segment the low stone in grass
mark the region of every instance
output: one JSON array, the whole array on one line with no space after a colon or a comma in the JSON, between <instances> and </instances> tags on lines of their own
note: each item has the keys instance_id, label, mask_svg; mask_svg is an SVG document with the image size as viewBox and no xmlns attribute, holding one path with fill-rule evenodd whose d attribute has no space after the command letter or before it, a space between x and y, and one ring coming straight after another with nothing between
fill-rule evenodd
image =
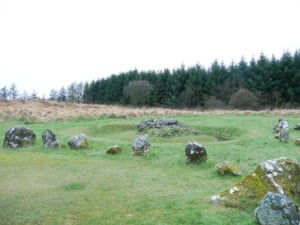
<instances>
[{"instance_id":1,"label":"low stone in grass","mask_svg":"<svg viewBox=\"0 0 300 225\"><path fill-rule=\"evenodd\" d=\"M43 143L46 148L60 148L61 146L60 142L57 138L56 136L52 131L47 129L48 130L46 130L42 133L42 137Z\"/></svg>"},{"instance_id":2,"label":"low stone in grass","mask_svg":"<svg viewBox=\"0 0 300 225\"><path fill-rule=\"evenodd\" d=\"M34 132L28 128L22 125L18 125L11 128L6 132L5 137L3 143L3 147L6 148L18 148L30 146L34 145L36 141L36 136Z\"/></svg>"},{"instance_id":3,"label":"low stone in grass","mask_svg":"<svg viewBox=\"0 0 300 225\"><path fill-rule=\"evenodd\" d=\"M221 203L226 206L242 208L256 207L259 201L264 197L266 193L273 192L287 195L290 198L296 201L300 200L300 170L298 162L292 159L284 157L281 157L276 159L266 161L260 164L253 172L249 174L240 181L231 187L223 191L217 195L211 198L212 203Z\"/></svg>"},{"instance_id":4,"label":"low stone in grass","mask_svg":"<svg viewBox=\"0 0 300 225\"><path fill-rule=\"evenodd\" d=\"M87 136L85 134L81 133L82 134L79 134L71 138L68 142L69 147L72 149L80 149L87 148L89 145L87 138Z\"/></svg>"},{"instance_id":5,"label":"low stone in grass","mask_svg":"<svg viewBox=\"0 0 300 225\"><path fill-rule=\"evenodd\" d=\"M107 154L111 154L114 155L122 152L122 150L120 146L116 145L115 145L111 147L106 151Z\"/></svg>"},{"instance_id":6,"label":"low stone in grass","mask_svg":"<svg viewBox=\"0 0 300 225\"><path fill-rule=\"evenodd\" d=\"M200 144L195 141L189 141L185 149L186 161L187 165L189 163L195 163L206 162L207 160L207 155L206 148Z\"/></svg>"},{"instance_id":7,"label":"low stone in grass","mask_svg":"<svg viewBox=\"0 0 300 225\"><path fill-rule=\"evenodd\" d=\"M295 145L300 146L300 138L295 141Z\"/></svg>"},{"instance_id":8,"label":"low stone in grass","mask_svg":"<svg viewBox=\"0 0 300 225\"><path fill-rule=\"evenodd\" d=\"M241 175L241 169L237 166L227 161L225 161L217 163L215 167L218 174L222 176L225 175L235 175L233 176Z\"/></svg>"},{"instance_id":9,"label":"low stone in grass","mask_svg":"<svg viewBox=\"0 0 300 225\"><path fill-rule=\"evenodd\" d=\"M151 144L149 139L149 135L147 134L139 136L133 143L132 146L132 155L135 156L143 156L148 155Z\"/></svg>"},{"instance_id":10,"label":"low stone in grass","mask_svg":"<svg viewBox=\"0 0 300 225\"><path fill-rule=\"evenodd\" d=\"M268 192L265 196L263 200L261 200L258 207L256 208L254 213L260 225L300 225L300 218L299 207L290 199L286 195L276 193Z\"/></svg>"},{"instance_id":11,"label":"low stone in grass","mask_svg":"<svg viewBox=\"0 0 300 225\"><path fill-rule=\"evenodd\" d=\"M300 124L298 124L294 126L294 130L300 130Z\"/></svg>"}]
</instances>

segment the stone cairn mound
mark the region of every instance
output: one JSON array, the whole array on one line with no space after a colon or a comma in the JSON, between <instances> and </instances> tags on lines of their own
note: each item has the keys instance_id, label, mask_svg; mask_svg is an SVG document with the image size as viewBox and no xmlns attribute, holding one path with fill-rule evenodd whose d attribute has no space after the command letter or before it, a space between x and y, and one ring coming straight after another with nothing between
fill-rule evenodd
<instances>
[{"instance_id":1,"label":"stone cairn mound","mask_svg":"<svg viewBox=\"0 0 300 225\"><path fill-rule=\"evenodd\" d=\"M193 133L194 134L198 134L198 132L190 127L178 121L173 119L169 119L165 118L166 119L151 119L144 121L140 122L137 126L138 131L148 133L155 136L163 137L178 136L185 135Z\"/></svg>"},{"instance_id":2,"label":"stone cairn mound","mask_svg":"<svg viewBox=\"0 0 300 225\"><path fill-rule=\"evenodd\" d=\"M227 161L223 161L216 164L215 169L216 167L216 172L221 176L228 175L232 175L237 176L242 174L241 171L241 169L237 166Z\"/></svg>"},{"instance_id":3,"label":"stone cairn mound","mask_svg":"<svg viewBox=\"0 0 300 225\"><path fill-rule=\"evenodd\" d=\"M42 134L43 145L47 148L60 148L61 146L60 142L57 138L56 136L52 131L47 129L48 130L45 130Z\"/></svg>"},{"instance_id":4,"label":"stone cairn mound","mask_svg":"<svg viewBox=\"0 0 300 225\"><path fill-rule=\"evenodd\" d=\"M207 155L206 148L200 144L194 141L189 141L185 149L186 161L187 164L191 163L195 163L196 164L202 162L206 162L207 160Z\"/></svg>"},{"instance_id":5,"label":"stone cairn mound","mask_svg":"<svg viewBox=\"0 0 300 225\"><path fill-rule=\"evenodd\" d=\"M107 149L106 153L109 154L114 155L122 152L122 148L120 147L121 146L115 145L113 146L108 149Z\"/></svg>"},{"instance_id":6,"label":"stone cairn mound","mask_svg":"<svg viewBox=\"0 0 300 225\"><path fill-rule=\"evenodd\" d=\"M5 136L3 143L3 147L6 148L18 148L30 146L34 145L36 141L36 136L34 132L28 128L22 125L18 125L9 129L6 133Z\"/></svg>"},{"instance_id":7,"label":"stone cairn mound","mask_svg":"<svg viewBox=\"0 0 300 225\"><path fill-rule=\"evenodd\" d=\"M132 146L132 155L135 156L145 156L149 154L149 149L151 145L148 134L147 134L139 136L133 143Z\"/></svg>"},{"instance_id":8,"label":"stone cairn mound","mask_svg":"<svg viewBox=\"0 0 300 225\"><path fill-rule=\"evenodd\" d=\"M300 200L300 168L298 162L292 159L284 157L266 161L260 164L253 172L249 174L244 178L232 187L216 195L211 198L211 203L215 204L222 203L226 206L244 208L253 207L257 206L258 202L269 192L272 192L286 195L292 199L296 200Z\"/></svg>"},{"instance_id":9,"label":"stone cairn mound","mask_svg":"<svg viewBox=\"0 0 300 225\"><path fill-rule=\"evenodd\" d=\"M287 143L289 138L289 125L287 120L283 119L279 119L279 120L278 124L273 127L273 133L277 133L276 134L275 138L279 139L280 142Z\"/></svg>"},{"instance_id":10,"label":"stone cairn mound","mask_svg":"<svg viewBox=\"0 0 300 225\"><path fill-rule=\"evenodd\" d=\"M298 206L290 199L286 195L276 193L268 192L265 196L263 200L260 201L259 206L255 210L254 214L256 217L260 225L300 225L300 215Z\"/></svg>"},{"instance_id":11,"label":"stone cairn mound","mask_svg":"<svg viewBox=\"0 0 300 225\"><path fill-rule=\"evenodd\" d=\"M85 134L81 133L82 134L79 134L71 138L68 142L69 147L72 149L80 149L87 148L89 145L87 138L87 136Z\"/></svg>"}]
</instances>

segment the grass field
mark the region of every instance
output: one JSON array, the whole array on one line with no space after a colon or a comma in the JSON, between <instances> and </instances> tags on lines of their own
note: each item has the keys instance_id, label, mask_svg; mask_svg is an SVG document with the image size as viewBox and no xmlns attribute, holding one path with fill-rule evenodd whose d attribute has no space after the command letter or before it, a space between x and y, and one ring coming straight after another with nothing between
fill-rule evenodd
<instances>
[{"instance_id":1,"label":"grass field","mask_svg":"<svg viewBox=\"0 0 300 225\"><path fill-rule=\"evenodd\" d=\"M75 119L63 121L45 122L36 122L25 125L36 133L38 138L35 146L17 150L6 149L0 148L0 224L84 224L88 225L97 224L175 225L189 224L248 225L257 223L253 215L253 209L244 210L211 205L209 201L211 196L231 186L243 177L220 176L214 171L215 164L220 161L227 160L240 166L243 170L243 176L254 170L262 161L283 156L300 160L300 147L295 146L293 142L296 138L300 138L300 132L290 129L290 143L284 144L273 138L272 129L280 117L268 114L229 115L180 115L168 116L190 125L199 131L200 135L195 135L166 138L152 136L150 154L146 157L134 157L130 155L132 142L139 134L136 129L136 125L143 120L151 118L161 118L162 116L146 116L131 118L122 118L107 116L97 119ZM90 146L87 150L71 150L67 147L57 150L45 149L42 144L41 133L46 129L51 129L65 145L71 136L82 132L87 134ZM208 154L208 162L198 165L186 165L185 160L184 149L188 141L194 139L206 147ZM0 132L3 138L6 130L15 125L22 124L22 120L1 122ZM120 145L124 151L118 155L106 155L106 148L116 144ZM291 127L300 122L299 115L286 115ZM215 136L219 134L232 137L227 141L218 141Z\"/></svg>"}]
</instances>

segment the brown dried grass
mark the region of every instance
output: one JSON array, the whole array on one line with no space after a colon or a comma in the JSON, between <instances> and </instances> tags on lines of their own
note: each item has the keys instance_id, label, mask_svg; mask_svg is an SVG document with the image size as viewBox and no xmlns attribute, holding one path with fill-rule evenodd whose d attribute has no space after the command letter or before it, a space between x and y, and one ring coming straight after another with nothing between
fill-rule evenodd
<instances>
[{"instance_id":1,"label":"brown dried grass","mask_svg":"<svg viewBox=\"0 0 300 225\"><path fill-rule=\"evenodd\" d=\"M239 115L258 114L268 114L281 116L290 115L300 115L300 109L281 110L283 109L255 111L247 110L242 111L238 110L212 110L204 111L195 109L191 110L185 109L170 109L154 107L128 107L117 105L108 105L82 104L61 102L45 101L25 101L17 100L15 101L0 101L0 121L12 120L35 121L39 122L56 121L72 119L83 117L84 118L96 118L102 116L108 116L117 118L120 117L129 118L147 115L163 116L168 115L177 115L188 114L207 115L211 114L216 115L241 114Z\"/></svg>"}]
</instances>

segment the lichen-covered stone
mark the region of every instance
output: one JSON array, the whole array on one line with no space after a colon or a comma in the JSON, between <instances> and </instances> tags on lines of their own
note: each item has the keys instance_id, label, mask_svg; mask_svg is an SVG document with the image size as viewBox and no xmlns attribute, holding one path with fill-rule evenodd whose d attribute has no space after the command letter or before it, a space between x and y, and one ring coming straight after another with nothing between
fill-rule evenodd
<instances>
[{"instance_id":1,"label":"lichen-covered stone","mask_svg":"<svg viewBox=\"0 0 300 225\"><path fill-rule=\"evenodd\" d=\"M206 162L207 160L207 152L205 147L195 141L189 141L185 149L186 161L186 163L195 163Z\"/></svg>"},{"instance_id":2,"label":"lichen-covered stone","mask_svg":"<svg viewBox=\"0 0 300 225\"><path fill-rule=\"evenodd\" d=\"M52 131L47 129L48 130L45 130L42 134L43 145L47 148L60 148L61 145L59 140L58 140L56 136Z\"/></svg>"},{"instance_id":3,"label":"lichen-covered stone","mask_svg":"<svg viewBox=\"0 0 300 225\"><path fill-rule=\"evenodd\" d=\"M225 175L235 175L233 176L241 175L241 169L237 166L227 161L225 161L217 163L215 167L218 174L222 176Z\"/></svg>"},{"instance_id":4,"label":"lichen-covered stone","mask_svg":"<svg viewBox=\"0 0 300 225\"><path fill-rule=\"evenodd\" d=\"M120 146L116 145L111 147L105 152L108 154L113 154L111 155L117 154L122 152L122 150Z\"/></svg>"},{"instance_id":5,"label":"lichen-covered stone","mask_svg":"<svg viewBox=\"0 0 300 225\"><path fill-rule=\"evenodd\" d=\"M257 205L260 200L264 197L266 193L271 192L285 194L289 197L295 200L300 200L300 170L298 162L292 159L284 157L266 161L262 163L256 169L241 180L232 187L225 190L218 194L219 196L219 202L225 203L223 205L234 207L253 207Z\"/></svg>"},{"instance_id":6,"label":"lichen-covered stone","mask_svg":"<svg viewBox=\"0 0 300 225\"><path fill-rule=\"evenodd\" d=\"M295 145L300 146L300 139L298 139L295 141Z\"/></svg>"},{"instance_id":7,"label":"lichen-covered stone","mask_svg":"<svg viewBox=\"0 0 300 225\"><path fill-rule=\"evenodd\" d=\"M81 133L82 134L79 134L71 138L68 142L69 147L72 149L80 149L87 148L89 145L87 138L87 136L85 134Z\"/></svg>"},{"instance_id":8,"label":"lichen-covered stone","mask_svg":"<svg viewBox=\"0 0 300 225\"><path fill-rule=\"evenodd\" d=\"M151 144L149 139L149 135L145 134L140 136L133 142L132 147L132 155L135 156L143 156L148 155Z\"/></svg>"},{"instance_id":9,"label":"lichen-covered stone","mask_svg":"<svg viewBox=\"0 0 300 225\"><path fill-rule=\"evenodd\" d=\"M300 225L300 218L299 207L290 199L286 196L281 194L276 193L268 192L265 196L263 200L261 200L259 206L256 208L254 213L260 225Z\"/></svg>"},{"instance_id":10,"label":"lichen-covered stone","mask_svg":"<svg viewBox=\"0 0 300 225\"><path fill-rule=\"evenodd\" d=\"M34 145L36 141L36 136L34 132L28 128L22 125L18 125L9 129L6 133L5 136L3 143L3 147L6 148L18 148L30 146Z\"/></svg>"}]
</instances>

